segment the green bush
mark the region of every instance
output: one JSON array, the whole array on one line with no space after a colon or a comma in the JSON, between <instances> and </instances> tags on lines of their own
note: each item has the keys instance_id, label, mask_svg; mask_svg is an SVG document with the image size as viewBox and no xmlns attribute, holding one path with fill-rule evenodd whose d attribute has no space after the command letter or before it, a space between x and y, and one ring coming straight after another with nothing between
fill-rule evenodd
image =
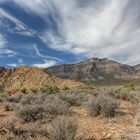
<instances>
[{"instance_id":1,"label":"green bush","mask_svg":"<svg viewBox=\"0 0 140 140\"><path fill-rule=\"evenodd\" d=\"M39 90L35 87L32 87L31 89L32 93L37 93L38 91Z\"/></svg>"},{"instance_id":2,"label":"green bush","mask_svg":"<svg viewBox=\"0 0 140 140\"><path fill-rule=\"evenodd\" d=\"M58 93L60 90L57 86L51 85L45 85L42 91L45 93L54 94Z\"/></svg>"},{"instance_id":3,"label":"green bush","mask_svg":"<svg viewBox=\"0 0 140 140\"><path fill-rule=\"evenodd\" d=\"M129 83L126 87L130 90L135 90L135 84L131 83Z\"/></svg>"}]
</instances>

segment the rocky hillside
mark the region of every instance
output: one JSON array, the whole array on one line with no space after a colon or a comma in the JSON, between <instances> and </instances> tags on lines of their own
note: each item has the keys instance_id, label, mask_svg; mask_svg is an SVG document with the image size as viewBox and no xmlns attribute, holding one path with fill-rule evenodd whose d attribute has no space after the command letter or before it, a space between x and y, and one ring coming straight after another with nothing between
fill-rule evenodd
<instances>
[{"instance_id":1,"label":"rocky hillside","mask_svg":"<svg viewBox=\"0 0 140 140\"><path fill-rule=\"evenodd\" d=\"M132 80L136 81L140 80L140 65L134 66L134 67L127 65L122 64L112 60L108 60L107 58L102 59L94 58L86 61L75 64L62 65L53 67L44 70L48 73L65 79L70 79L85 82L101 82L108 83L119 82L123 82L132 81Z\"/></svg>"},{"instance_id":2,"label":"rocky hillside","mask_svg":"<svg viewBox=\"0 0 140 140\"><path fill-rule=\"evenodd\" d=\"M48 86L53 86L57 87L61 89L66 87L73 88L78 87L84 84L81 84L83 83L72 81L74 80L66 80L58 78L57 78L54 76L50 76L46 73L40 69L35 67L21 67L12 69L8 69L2 68L0 66L0 90L6 92L17 92L21 91L21 90L26 88L28 92L31 92L31 88L32 90L33 88L39 91L41 91L45 86L50 85Z\"/></svg>"}]
</instances>

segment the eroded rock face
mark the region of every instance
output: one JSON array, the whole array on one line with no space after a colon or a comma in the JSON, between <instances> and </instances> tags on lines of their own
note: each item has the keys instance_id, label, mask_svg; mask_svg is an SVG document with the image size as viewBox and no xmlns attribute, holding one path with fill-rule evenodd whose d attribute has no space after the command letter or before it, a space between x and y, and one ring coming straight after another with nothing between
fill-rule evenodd
<instances>
[{"instance_id":1,"label":"eroded rock face","mask_svg":"<svg viewBox=\"0 0 140 140\"><path fill-rule=\"evenodd\" d=\"M140 66L137 68L127 65L121 64L112 60L108 60L107 58L102 59L95 58L91 59L90 59L84 62L81 62L76 64L66 65L57 66L49 68L45 70L46 72L52 75L55 75L59 77L67 79L71 79L86 82L105 81L119 80L127 80L136 79L136 80L140 79L138 72L138 70L140 74Z\"/></svg>"}]
</instances>

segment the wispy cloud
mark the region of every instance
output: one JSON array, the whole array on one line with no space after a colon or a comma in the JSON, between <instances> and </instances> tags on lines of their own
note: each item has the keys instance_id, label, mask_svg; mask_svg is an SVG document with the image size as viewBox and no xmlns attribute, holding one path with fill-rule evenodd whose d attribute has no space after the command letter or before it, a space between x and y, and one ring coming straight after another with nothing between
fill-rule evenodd
<instances>
[{"instance_id":1,"label":"wispy cloud","mask_svg":"<svg viewBox=\"0 0 140 140\"><path fill-rule=\"evenodd\" d=\"M0 48L3 48L6 43L6 39L0 34Z\"/></svg>"},{"instance_id":2,"label":"wispy cloud","mask_svg":"<svg viewBox=\"0 0 140 140\"><path fill-rule=\"evenodd\" d=\"M50 55L45 55L41 54L39 49L38 48L36 44L33 44L32 47L35 51L37 56L43 58L52 60L61 61L63 60L61 59L56 57L48 56Z\"/></svg>"},{"instance_id":3,"label":"wispy cloud","mask_svg":"<svg viewBox=\"0 0 140 140\"><path fill-rule=\"evenodd\" d=\"M51 2L50 4L50 0L49 1L43 0L29 0L25 2L24 0L13 0L14 2L24 9L27 13L34 14L34 13L41 16L44 15L46 15L47 10L49 13L49 9Z\"/></svg>"},{"instance_id":4,"label":"wispy cloud","mask_svg":"<svg viewBox=\"0 0 140 140\"><path fill-rule=\"evenodd\" d=\"M3 56L10 57L17 55L15 54L17 53L13 51L6 48L5 49L1 49L0 53L0 57L5 57Z\"/></svg>"},{"instance_id":5,"label":"wispy cloud","mask_svg":"<svg viewBox=\"0 0 140 140\"><path fill-rule=\"evenodd\" d=\"M57 64L57 62L53 60L44 60L44 63L38 64L34 64L31 66L35 66L41 68L45 68L53 66Z\"/></svg>"},{"instance_id":6,"label":"wispy cloud","mask_svg":"<svg viewBox=\"0 0 140 140\"><path fill-rule=\"evenodd\" d=\"M139 10L140 1L136 0L130 1L132 0L104 0L100 1L94 0L86 0L86 2L83 0L58 0L60 1L52 0L47 0L49 1L43 0L37 1L30 0L26 1L22 0L13 0L29 14L36 14L45 19L47 24L48 20L47 15L50 13L54 19L54 20L57 23L58 31L57 35L53 29L45 31L42 35L42 40L52 48L56 50L62 51L71 52L75 54L81 54L88 58L91 57L107 57L115 59L132 64L136 63L140 61L140 57L138 57L140 52L139 48L140 42L140 8Z\"/></svg>"},{"instance_id":7,"label":"wispy cloud","mask_svg":"<svg viewBox=\"0 0 140 140\"><path fill-rule=\"evenodd\" d=\"M7 48L6 43L7 45L7 41L5 37L1 34L0 35L0 57L7 56L7 57L11 57L17 54L16 53L16 52L11 50Z\"/></svg>"},{"instance_id":8,"label":"wispy cloud","mask_svg":"<svg viewBox=\"0 0 140 140\"><path fill-rule=\"evenodd\" d=\"M19 58L18 58L16 62L16 60L13 62L6 64L6 66L11 67L17 67L25 65L23 62L24 62L23 59Z\"/></svg>"},{"instance_id":9,"label":"wispy cloud","mask_svg":"<svg viewBox=\"0 0 140 140\"><path fill-rule=\"evenodd\" d=\"M7 64L7 66L12 67L17 67L17 64L15 63L10 63L12 64Z\"/></svg>"},{"instance_id":10,"label":"wispy cloud","mask_svg":"<svg viewBox=\"0 0 140 140\"><path fill-rule=\"evenodd\" d=\"M23 64L23 59L19 58L18 59L18 63Z\"/></svg>"},{"instance_id":11,"label":"wispy cloud","mask_svg":"<svg viewBox=\"0 0 140 140\"><path fill-rule=\"evenodd\" d=\"M12 64L16 64L16 66L20 66L25 65L24 59L22 59L22 57L27 58L33 60L33 59L37 61L39 61L37 60L44 62L42 63L36 63L38 62L34 63L32 61L32 64L30 65L38 67L43 68L55 65L60 62L62 62L62 60L56 57L53 57L46 54L47 53L42 54L40 51L40 50L36 44L25 44L21 45L22 50L20 50L21 51L16 53L19 55L17 55L19 58L18 57L16 62L14 61L16 63L10 63ZM21 52L22 52L22 51L23 49L24 51L23 55ZM9 65L7 66L13 66L11 65L7 64Z\"/></svg>"},{"instance_id":12,"label":"wispy cloud","mask_svg":"<svg viewBox=\"0 0 140 140\"><path fill-rule=\"evenodd\" d=\"M15 24L17 26L15 28L11 28L7 26L9 29L6 30L8 30L12 33L15 33L20 34L26 36L34 36L35 35L35 31L31 29L21 21L6 11L4 9L0 8L0 17L3 18L5 18L9 20ZM1 20L2 23L2 19Z\"/></svg>"}]
</instances>

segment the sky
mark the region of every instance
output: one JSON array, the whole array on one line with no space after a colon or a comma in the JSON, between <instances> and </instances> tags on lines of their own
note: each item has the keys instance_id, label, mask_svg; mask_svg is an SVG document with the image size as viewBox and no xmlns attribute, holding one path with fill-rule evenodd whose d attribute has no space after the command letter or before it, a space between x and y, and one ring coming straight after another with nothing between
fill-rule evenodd
<instances>
[{"instance_id":1,"label":"sky","mask_svg":"<svg viewBox=\"0 0 140 140\"><path fill-rule=\"evenodd\" d=\"M135 65L140 63L140 0L0 0L0 66L9 67L16 67L24 65L32 66L36 66L41 68L45 68L56 65L64 64L75 63L86 60L86 59L98 57L99 58L107 58L112 59L119 62L131 65Z\"/></svg>"}]
</instances>

